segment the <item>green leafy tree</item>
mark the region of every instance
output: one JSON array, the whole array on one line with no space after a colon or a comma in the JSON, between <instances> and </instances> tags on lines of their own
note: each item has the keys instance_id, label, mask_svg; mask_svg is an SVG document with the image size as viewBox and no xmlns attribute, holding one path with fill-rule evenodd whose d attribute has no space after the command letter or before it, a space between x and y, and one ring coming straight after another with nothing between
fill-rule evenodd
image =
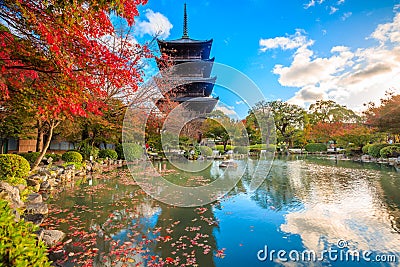
<instances>
[{"instance_id":1,"label":"green leafy tree","mask_svg":"<svg viewBox=\"0 0 400 267\"><path fill-rule=\"evenodd\" d=\"M258 138L258 143L263 143L268 145L276 142L275 137L276 137L274 119L275 114L274 113L271 106L272 102L261 101L261 102L256 103L254 107L250 110L249 114L246 119L246 129L250 130L249 136L250 134L254 137L252 141L257 140Z\"/></svg>"},{"instance_id":2,"label":"green leafy tree","mask_svg":"<svg viewBox=\"0 0 400 267\"><path fill-rule=\"evenodd\" d=\"M269 106L274 117L274 121L277 132L277 141L287 143L291 148L293 145L293 141L296 134L299 129L303 129L304 125L305 117L305 113L304 109L299 106L285 102L279 101L274 101L270 102L265 102L263 105Z\"/></svg>"},{"instance_id":3,"label":"green leafy tree","mask_svg":"<svg viewBox=\"0 0 400 267\"><path fill-rule=\"evenodd\" d=\"M240 145L247 143L247 134L244 126L241 121L236 121L230 118L222 112L218 110L212 112L208 118L205 121L203 125L203 134L207 137L212 139L217 142L222 142L224 151L226 151L228 143Z\"/></svg>"},{"instance_id":4,"label":"green leafy tree","mask_svg":"<svg viewBox=\"0 0 400 267\"><path fill-rule=\"evenodd\" d=\"M310 123L315 124L320 122L325 123L341 122L344 123L355 123L360 121L360 118L354 111L331 100L319 100L315 103L310 105L309 110Z\"/></svg>"}]
</instances>

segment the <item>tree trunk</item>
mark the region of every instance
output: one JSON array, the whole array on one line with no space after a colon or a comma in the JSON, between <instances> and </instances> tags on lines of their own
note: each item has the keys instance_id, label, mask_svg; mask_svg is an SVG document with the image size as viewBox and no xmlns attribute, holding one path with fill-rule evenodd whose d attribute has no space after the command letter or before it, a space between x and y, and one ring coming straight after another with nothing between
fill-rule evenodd
<instances>
[{"instance_id":1,"label":"tree trunk","mask_svg":"<svg viewBox=\"0 0 400 267\"><path fill-rule=\"evenodd\" d=\"M39 156L34 163L32 167L32 171L37 169L37 168L39 164L42 160L48 149L50 145L53 134L54 129L59 125L59 122L51 121L50 120L49 127L48 137L41 152Z\"/></svg>"},{"instance_id":2,"label":"tree trunk","mask_svg":"<svg viewBox=\"0 0 400 267\"><path fill-rule=\"evenodd\" d=\"M4 152L4 147L5 141L6 139L1 138L0 153L1 154L5 153Z\"/></svg>"},{"instance_id":3,"label":"tree trunk","mask_svg":"<svg viewBox=\"0 0 400 267\"><path fill-rule=\"evenodd\" d=\"M38 131L37 135L36 152L40 152L41 151L43 147L44 135L44 129L43 124L39 119L37 122L37 127Z\"/></svg>"},{"instance_id":4,"label":"tree trunk","mask_svg":"<svg viewBox=\"0 0 400 267\"><path fill-rule=\"evenodd\" d=\"M89 128L87 123L84 123L82 133L82 141L83 141L89 138L90 137L89 134Z\"/></svg>"}]
</instances>

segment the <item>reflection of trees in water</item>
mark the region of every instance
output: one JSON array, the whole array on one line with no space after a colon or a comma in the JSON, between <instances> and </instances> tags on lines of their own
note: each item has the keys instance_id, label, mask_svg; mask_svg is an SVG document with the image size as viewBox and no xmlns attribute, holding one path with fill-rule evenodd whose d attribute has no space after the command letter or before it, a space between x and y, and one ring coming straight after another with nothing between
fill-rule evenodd
<instances>
[{"instance_id":1,"label":"reflection of trees in water","mask_svg":"<svg viewBox=\"0 0 400 267\"><path fill-rule=\"evenodd\" d=\"M185 208L168 206L164 204L160 204L161 210L155 229L160 229L160 235L162 238L156 244L156 251L164 260L168 257L175 259L179 257L181 263L187 263L187 260L196 259L190 266L194 265L211 267L215 266L213 255L217 245L213 232L217 227L216 219L212 210L212 205L206 205L200 208Z\"/></svg>"},{"instance_id":2,"label":"reflection of trees in water","mask_svg":"<svg viewBox=\"0 0 400 267\"><path fill-rule=\"evenodd\" d=\"M399 236L393 233L393 229L399 233L399 210L400 198L399 193L400 185L398 174L382 170L364 169L357 164L346 162L345 167L325 160L324 164L317 163L313 160L306 160L284 161L276 160L268 178L256 193L253 198L259 205L265 208L273 206L278 209L290 207L291 203L302 203L300 211L292 211L285 216L287 222L281 226L281 230L293 234L299 234L307 248L316 250L323 249L320 241L323 239L332 244L345 237L360 249L398 251L399 247Z\"/></svg>"},{"instance_id":3,"label":"reflection of trees in water","mask_svg":"<svg viewBox=\"0 0 400 267\"><path fill-rule=\"evenodd\" d=\"M114 209L106 213L108 218L100 224L94 222L91 226L91 230L97 233L96 244L97 248L99 248L101 253L95 258L95 262L100 265L111 266L113 262L119 262L119 253L113 254L116 250L123 256L120 258L133 259L137 262L131 266L137 266L136 263L142 262L145 252L145 248L153 250L154 243L152 244L156 237L152 232L154 227L153 218L160 210L153 199L143 194L135 195L131 191L130 195L133 199L128 199L131 203L122 209ZM137 190L133 192L141 192L141 190Z\"/></svg>"},{"instance_id":4,"label":"reflection of trees in water","mask_svg":"<svg viewBox=\"0 0 400 267\"><path fill-rule=\"evenodd\" d=\"M316 171L317 177L315 177L320 184L327 185L325 188L331 188L331 190L348 190L354 188L354 183L360 179L367 183L372 197L382 210L383 208L382 214L387 213L393 230L400 233L400 178L398 173L396 173L393 167L384 164L372 163L363 163L348 161L340 161L337 163L321 158L315 158L311 157L306 161L318 163L316 166L323 166L318 169L322 170L329 167L330 175L327 175L327 171L320 173Z\"/></svg>"},{"instance_id":5,"label":"reflection of trees in water","mask_svg":"<svg viewBox=\"0 0 400 267\"><path fill-rule=\"evenodd\" d=\"M251 198L253 200L260 206L264 208L268 209L272 207L278 210L280 210L284 207L297 203L296 193L290 180L289 174L290 170L288 170L286 164L274 164L271 169L268 175L262 185L256 190ZM248 183L251 181L245 178L243 183Z\"/></svg>"},{"instance_id":6,"label":"reflection of trees in water","mask_svg":"<svg viewBox=\"0 0 400 267\"><path fill-rule=\"evenodd\" d=\"M396 232L400 233L400 193L399 195L400 189L400 178L397 176L385 176L380 179L380 184L384 194L384 196L382 196L387 204L387 208L389 213L392 217L391 216L392 227Z\"/></svg>"}]
</instances>

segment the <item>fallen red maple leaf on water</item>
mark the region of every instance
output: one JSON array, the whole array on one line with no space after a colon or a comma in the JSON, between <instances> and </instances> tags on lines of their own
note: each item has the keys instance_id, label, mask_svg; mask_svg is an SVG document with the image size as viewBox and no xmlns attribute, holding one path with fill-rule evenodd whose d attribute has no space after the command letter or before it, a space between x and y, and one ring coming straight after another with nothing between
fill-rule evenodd
<instances>
[{"instance_id":1,"label":"fallen red maple leaf on water","mask_svg":"<svg viewBox=\"0 0 400 267\"><path fill-rule=\"evenodd\" d=\"M167 257L165 260L165 262L169 264L174 262L174 259L170 257Z\"/></svg>"},{"instance_id":2,"label":"fallen red maple leaf on water","mask_svg":"<svg viewBox=\"0 0 400 267\"><path fill-rule=\"evenodd\" d=\"M219 258L223 258L227 255L223 252L225 252L225 248L223 248L219 250L218 249L215 255L215 256Z\"/></svg>"}]
</instances>

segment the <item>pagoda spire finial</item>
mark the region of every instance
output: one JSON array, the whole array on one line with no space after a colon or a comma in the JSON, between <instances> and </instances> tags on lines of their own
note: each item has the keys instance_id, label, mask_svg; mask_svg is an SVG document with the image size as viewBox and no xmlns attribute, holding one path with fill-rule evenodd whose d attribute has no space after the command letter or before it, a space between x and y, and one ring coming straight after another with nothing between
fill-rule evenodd
<instances>
[{"instance_id":1,"label":"pagoda spire finial","mask_svg":"<svg viewBox=\"0 0 400 267\"><path fill-rule=\"evenodd\" d=\"M184 5L184 17L183 30L183 34L182 38L184 39L188 39L189 38L188 33L188 28L187 17L186 2Z\"/></svg>"}]
</instances>

